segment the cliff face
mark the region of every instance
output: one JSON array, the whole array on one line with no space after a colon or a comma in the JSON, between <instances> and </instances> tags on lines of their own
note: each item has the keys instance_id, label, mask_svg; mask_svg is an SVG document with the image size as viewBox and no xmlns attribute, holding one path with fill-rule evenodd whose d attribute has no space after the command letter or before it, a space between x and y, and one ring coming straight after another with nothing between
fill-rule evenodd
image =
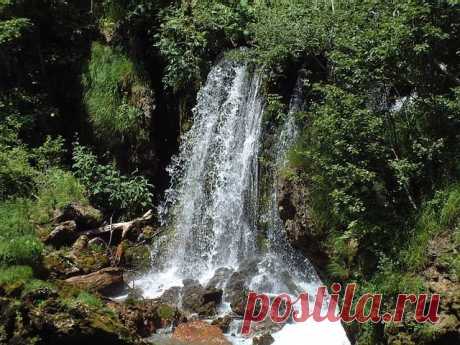
<instances>
[{"instance_id":1,"label":"cliff face","mask_svg":"<svg viewBox=\"0 0 460 345\"><path fill-rule=\"evenodd\" d=\"M311 210L310 204L311 200L307 180L295 178L290 179L286 178L280 178L279 183L278 206L280 216L284 223L286 233L289 241L296 248L302 251L307 258L311 261L321 276L324 276L328 262L329 254L326 244L327 234L312 223Z\"/></svg>"}]
</instances>

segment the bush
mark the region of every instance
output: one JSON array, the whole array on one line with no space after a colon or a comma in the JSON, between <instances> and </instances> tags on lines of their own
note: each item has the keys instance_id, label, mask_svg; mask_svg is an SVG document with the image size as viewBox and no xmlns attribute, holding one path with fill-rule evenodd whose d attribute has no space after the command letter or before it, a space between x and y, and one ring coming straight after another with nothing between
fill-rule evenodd
<instances>
[{"instance_id":1,"label":"bush","mask_svg":"<svg viewBox=\"0 0 460 345\"><path fill-rule=\"evenodd\" d=\"M135 215L152 206L152 185L142 176L135 175L127 176L123 175L112 165L105 165L99 163L96 156L86 147L76 144L74 148L73 157L74 162L73 165L76 175L87 189L90 194L91 200L95 205L104 210L113 212L117 211L119 215Z\"/></svg>"},{"instance_id":2,"label":"bush","mask_svg":"<svg viewBox=\"0 0 460 345\"><path fill-rule=\"evenodd\" d=\"M36 175L35 169L29 163L30 155L28 151L18 138L18 132L20 128L20 123L9 117L0 123L0 201L12 196L23 196L29 194L33 186L33 182Z\"/></svg>"},{"instance_id":3,"label":"bush","mask_svg":"<svg viewBox=\"0 0 460 345\"><path fill-rule=\"evenodd\" d=\"M257 60L268 67L279 67L284 66L294 59L311 55L319 55L331 44L335 19L330 10L327 6L320 5L315 6L312 1L309 5L301 0L283 0L270 3L263 1L256 3L254 13L255 19L253 23L249 24L249 29L253 36L254 53Z\"/></svg>"},{"instance_id":4,"label":"bush","mask_svg":"<svg viewBox=\"0 0 460 345\"><path fill-rule=\"evenodd\" d=\"M187 87L198 87L205 76L214 58L225 49L233 48L245 41L248 34L245 30L246 22L251 18L251 8L246 1L199 0L191 4L170 8L162 13L162 22L159 33L155 36L156 44L164 57L167 65L163 80L165 85L176 91L185 89Z\"/></svg>"}]
</instances>

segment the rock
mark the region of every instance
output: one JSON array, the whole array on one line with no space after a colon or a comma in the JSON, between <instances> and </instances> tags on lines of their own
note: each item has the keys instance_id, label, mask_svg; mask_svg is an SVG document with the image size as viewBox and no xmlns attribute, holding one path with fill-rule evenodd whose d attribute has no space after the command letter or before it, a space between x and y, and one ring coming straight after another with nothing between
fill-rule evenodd
<instances>
[{"instance_id":1,"label":"rock","mask_svg":"<svg viewBox=\"0 0 460 345\"><path fill-rule=\"evenodd\" d=\"M63 279L71 277L83 273L75 262L75 258L62 250L57 251L53 251L46 254L43 259L44 266L50 274L51 278L59 278Z\"/></svg>"},{"instance_id":2,"label":"rock","mask_svg":"<svg viewBox=\"0 0 460 345\"><path fill-rule=\"evenodd\" d=\"M150 247L147 245L126 245L124 251L123 266L131 270L134 270L139 273L146 272L151 268L151 262Z\"/></svg>"},{"instance_id":3,"label":"rock","mask_svg":"<svg viewBox=\"0 0 460 345\"><path fill-rule=\"evenodd\" d=\"M72 277L65 280L66 282L81 288L89 291L98 292L104 295L110 295L121 291L124 287L123 270L119 268L109 267L90 274Z\"/></svg>"},{"instance_id":4,"label":"rock","mask_svg":"<svg viewBox=\"0 0 460 345\"><path fill-rule=\"evenodd\" d=\"M329 252L325 245L328 234L320 227L313 226L311 222L310 193L307 183L303 180L297 179L283 179L279 181L278 207L280 216L284 223L287 237L292 246L303 252L315 266L319 274L322 275L321 269L328 266L329 258Z\"/></svg>"},{"instance_id":5,"label":"rock","mask_svg":"<svg viewBox=\"0 0 460 345\"><path fill-rule=\"evenodd\" d=\"M220 289L211 288L209 289L203 288L199 282L195 280L187 279L183 281L184 286L182 290L182 306L186 311L197 313L201 316L211 316L216 314L216 309L218 305L222 302L222 297L223 291Z\"/></svg>"},{"instance_id":6,"label":"rock","mask_svg":"<svg viewBox=\"0 0 460 345\"><path fill-rule=\"evenodd\" d=\"M79 237L78 238L72 246L72 253L76 256L77 256L83 251L88 249L88 245L89 241L88 237L84 235L83 235Z\"/></svg>"},{"instance_id":7,"label":"rock","mask_svg":"<svg viewBox=\"0 0 460 345\"><path fill-rule=\"evenodd\" d=\"M139 338L120 323L114 314L107 312L107 308L93 308L83 303L76 303L68 304L53 294L44 294L38 291L40 299L40 304L35 300L27 298L20 300L0 298L0 316L2 323L0 329L0 343L12 345L28 345L37 344L58 345L62 344L75 345L84 344L113 345L130 345L139 344Z\"/></svg>"},{"instance_id":8,"label":"rock","mask_svg":"<svg viewBox=\"0 0 460 345\"><path fill-rule=\"evenodd\" d=\"M175 330L172 337L173 339L186 343L184 344L205 345L231 345L231 343L227 340L223 334L222 330L218 326L210 325L205 322L201 321L193 321L186 323L180 324Z\"/></svg>"},{"instance_id":9,"label":"rock","mask_svg":"<svg viewBox=\"0 0 460 345\"><path fill-rule=\"evenodd\" d=\"M220 267L222 268L218 268L214 273L214 276L210 279L207 285L207 288L224 288L229 278L233 271L232 269L225 267Z\"/></svg>"},{"instance_id":10,"label":"rock","mask_svg":"<svg viewBox=\"0 0 460 345\"><path fill-rule=\"evenodd\" d=\"M234 272L230 277L225 288L225 299L230 302L231 307L232 311L241 316L244 315L246 305L247 297L249 291L246 284L246 276L239 272Z\"/></svg>"},{"instance_id":11,"label":"rock","mask_svg":"<svg viewBox=\"0 0 460 345\"><path fill-rule=\"evenodd\" d=\"M274 343L275 341L273 337L269 334L267 333L260 336L256 337L253 338L253 345L270 345Z\"/></svg>"},{"instance_id":12,"label":"rock","mask_svg":"<svg viewBox=\"0 0 460 345\"><path fill-rule=\"evenodd\" d=\"M177 308L171 306L160 302L157 300L139 300L132 303L113 303L109 306L117 312L122 323L129 329L142 337L149 337L159 329L177 325L186 320Z\"/></svg>"},{"instance_id":13,"label":"rock","mask_svg":"<svg viewBox=\"0 0 460 345\"><path fill-rule=\"evenodd\" d=\"M69 220L70 221L65 221L56 226L52 232L47 236L45 240L45 244L51 245L56 248L59 248L63 246L72 245L78 237L77 226L75 221Z\"/></svg>"},{"instance_id":14,"label":"rock","mask_svg":"<svg viewBox=\"0 0 460 345\"><path fill-rule=\"evenodd\" d=\"M87 229L99 226L102 221L102 214L100 211L89 205L84 205L77 203L71 203L56 212L55 217L55 221L60 222L73 220L77 225L79 229Z\"/></svg>"},{"instance_id":15,"label":"rock","mask_svg":"<svg viewBox=\"0 0 460 345\"><path fill-rule=\"evenodd\" d=\"M233 318L228 315L223 316L225 317L220 317L214 320L213 320L211 324L217 326L225 333L227 333L229 330L230 325L233 319Z\"/></svg>"},{"instance_id":16,"label":"rock","mask_svg":"<svg viewBox=\"0 0 460 345\"><path fill-rule=\"evenodd\" d=\"M182 288L180 287L172 287L168 289L167 289L160 298L160 300L164 303L170 304L173 305L179 305L181 300L181 294Z\"/></svg>"}]
</instances>

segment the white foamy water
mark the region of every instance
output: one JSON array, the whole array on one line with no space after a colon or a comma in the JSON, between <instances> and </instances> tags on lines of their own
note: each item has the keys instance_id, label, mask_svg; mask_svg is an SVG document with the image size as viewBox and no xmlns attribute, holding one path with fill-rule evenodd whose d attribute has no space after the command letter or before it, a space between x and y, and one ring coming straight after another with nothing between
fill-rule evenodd
<instances>
[{"instance_id":1,"label":"white foamy water","mask_svg":"<svg viewBox=\"0 0 460 345\"><path fill-rule=\"evenodd\" d=\"M313 294L321 283L309 261L294 251L286 239L277 206L276 171L271 178L273 183L268 212L262 216L267 220L267 248L261 250L257 244L259 211L258 198L259 171L258 160L261 137L261 126L264 102L260 92L261 76L245 65L224 59L212 68L205 85L199 93L194 112L193 125L181 140L180 152L174 159L169 169L172 182L158 211L168 231L152 248L153 270L136 282L136 286L142 288L146 297L153 298L161 296L169 287L182 286L182 280L186 278L197 279L204 287L219 268L226 267L234 271L243 268L251 272L247 277L247 286L254 291L271 294L288 293L295 298L301 291ZM349 344L340 323L317 323L311 321L301 324L289 324L273 335L276 345L289 345L306 343L336 345ZM293 142L297 133L294 114L301 106L300 86L298 84L291 100L290 110L273 149L275 163L280 167L285 163L286 152ZM228 336L233 343L242 345L251 344L253 340L239 336L239 322L234 322ZM222 315L231 310L227 300L218 309Z\"/></svg>"}]
</instances>

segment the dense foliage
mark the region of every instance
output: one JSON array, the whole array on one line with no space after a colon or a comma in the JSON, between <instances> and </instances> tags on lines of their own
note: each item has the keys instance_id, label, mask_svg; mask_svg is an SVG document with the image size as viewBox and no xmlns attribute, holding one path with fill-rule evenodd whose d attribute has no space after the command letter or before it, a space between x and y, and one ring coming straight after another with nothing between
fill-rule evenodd
<instances>
[{"instance_id":1,"label":"dense foliage","mask_svg":"<svg viewBox=\"0 0 460 345\"><path fill-rule=\"evenodd\" d=\"M414 291L421 287L420 271L426 267L425 253L432 237L447 233L458 248L460 149L460 4L453 0L312 0L185 0L181 1L125 0L82 1L46 0L0 0L0 282L33 281L44 248L36 235L47 231L55 210L72 201L92 203L104 211L106 218L135 216L147 210L164 187L157 179L176 147L187 109L215 59L228 52L265 68L266 119L274 128L283 116L299 70L303 70L306 108L297 115L301 132L284 175L309 187L311 224L327 239L328 267L320 267L329 279L356 280L369 289L393 293L408 285ZM448 271L459 276L459 256L443 258ZM362 336L362 344L376 344L382 338L367 329ZM84 295L77 297L89 304L99 303ZM76 133L81 144L72 146Z\"/></svg>"}]
</instances>

